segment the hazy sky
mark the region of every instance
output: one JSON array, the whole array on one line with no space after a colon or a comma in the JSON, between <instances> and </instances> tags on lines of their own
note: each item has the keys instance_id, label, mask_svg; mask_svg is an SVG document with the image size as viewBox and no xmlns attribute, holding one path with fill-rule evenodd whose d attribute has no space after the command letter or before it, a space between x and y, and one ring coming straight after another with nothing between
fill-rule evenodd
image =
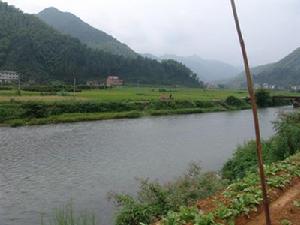
<instances>
[{"instance_id":1,"label":"hazy sky","mask_svg":"<svg viewBox=\"0 0 300 225\"><path fill-rule=\"evenodd\" d=\"M241 64L241 56L234 26L229 0L84 0L5 0L10 4L14 5L27 13L36 13L47 7L53 6L61 10L70 12L80 17L91 25L112 35L129 46L136 51L140 53L189 55L197 54L202 57L222 60L236 65ZM264 64L278 60L300 46L300 0L236 0L240 16L241 23L249 53L251 65Z\"/></svg>"}]
</instances>

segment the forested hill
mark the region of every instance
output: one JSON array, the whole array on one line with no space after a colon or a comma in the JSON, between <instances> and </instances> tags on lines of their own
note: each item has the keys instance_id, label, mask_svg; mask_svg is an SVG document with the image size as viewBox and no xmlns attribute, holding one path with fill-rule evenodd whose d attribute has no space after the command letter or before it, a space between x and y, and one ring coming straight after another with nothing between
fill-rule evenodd
<instances>
[{"instance_id":1,"label":"forested hill","mask_svg":"<svg viewBox=\"0 0 300 225\"><path fill-rule=\"evenodd\" d=\"M252 72L254 77L254 83L259 84L267 83L267 84L280 86L286 88L293 86L300 86L300 47L284 58L277 62L259 66L252 68ZM228 86L241 87L246 87L246 81L244 73L242 73L235 78L227 81Z\"/></svg>"},{"instance_id":2,"label":"forested hill","mask_svg":"<svg viewBox=\"0 0 300 225\"><path fill-rule=\"evenodd\" d=\"M288 87L289 86L300 85L300 48L298 48L290 54L281 60L275 63L270 64L261 68L258 72L255 73L255 82L260 83L265 83L274 84L276 85Z\"/></svg>"},{"instance_id":3,"label":"forested hill","mask_svg":"<svg viewBox=\"0 0 300 225\"><path fill-rule=\"evenodd\" d=\"M23 80L33 80L41 82L46 82L50 80L56 80L71 81L75 75L80 82L92 79L104 79L107 75L112 74L118 75L128 83L161 84L193 86L199 86L200 84L191 70L181 64L169 60L161 62L144 58L139 56L135 59L118 56L98 50L94 50L89 48L77 39L64 35L50 27L38 18L36 16L25 14L19 10L0 1L0 70L15 70L23 74Z\"/></svg>"},{"instance_id":4,"label":"forested hill","mask_svg":"<svg viewBox=\"0 0 300 225\"><path fill-rule=\"evenodd\" d=\"M70 13L66 12L59 11L58 9L52 7L42 10L37 16L42 20L57 30L63 33L79 39L83 43L87 44L89 47L98 49L117 55L121 55L127 57L137 57L137 53L136 53L126 45L120 42L111 36L102 31L96 29L83 21L78 17Z\"/></svg>"}]
</instances>

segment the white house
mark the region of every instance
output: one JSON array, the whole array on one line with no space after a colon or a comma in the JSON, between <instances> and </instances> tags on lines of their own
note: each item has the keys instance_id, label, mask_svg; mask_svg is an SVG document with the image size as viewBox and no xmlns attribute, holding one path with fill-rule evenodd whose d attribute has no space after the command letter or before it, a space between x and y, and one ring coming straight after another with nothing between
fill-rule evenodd
<instances>
[{"instance_id":1,"label":"white house","mask_svg":"<svg viewBox=\"0 0 300 225\"><path fill-rule=\"evenodd\" d=\"M0 83L3 84L11 83L15 81L19 80L19 76L17 72L13 71L0 71Z\"/></svg>"}]
</instances>

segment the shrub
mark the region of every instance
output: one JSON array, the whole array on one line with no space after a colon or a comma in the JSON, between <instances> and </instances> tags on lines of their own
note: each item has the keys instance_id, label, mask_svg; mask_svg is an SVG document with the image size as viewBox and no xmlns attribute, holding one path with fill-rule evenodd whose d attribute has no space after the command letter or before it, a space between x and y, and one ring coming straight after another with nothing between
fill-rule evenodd
<instances>
[{"instance_id":1,"label":"shrub","mask_svg":"<svg viewBox=\"0 0 300 225\"><path fill-rule=\"evenodd\" d=\"M293 113L282 115L279 119L274 125L276 133L273 137L266 141L262 141L264 163L269 163L278 161L283 160L288 157L295 154L300 148L300 113ZM254 170L257 166L256 142L251 141L238 147L234 154L232 158L227 161L224 165L222 169L222 176L227 179L232 180L244 177L247 170Z\"/></svg>"},{"instance_id":2,"label":"shrub","mask_svg":"<svg viewBox=\"0 0 300 225\"><path fill-rule=\"evenodd\" d=\"M45 117L49 115L50 115L50 113L48 109L45 104L41 103L37 103L31 102L33 103L26 103L22 104L23 113L22 116L24 118L40 118Z\"/></svg>"},{"instance_id":3,"label":"shrub","mask_svg":"<svg viewBox=\"0 0 300 225\"><path fill-rule=\"evenodd\" d=\"M227 102L225 103L231 106L239 106L243 105L243 101L238 98L233 96L228 96L230 97L227 97L225 102Z\"/></svg>"},{"instance_id":4,"label":"shrub","mask_svg":"<svg viewBox=\"0 0 300 225\"><path fill-rule=\"evenodd\" d=\"M12 104L0 104L0 122L4 122L6 120L15 119L17 118L23 113L18 104L10 103Z\"/></svg>"},{"instance_id":5,"label":"shrub","mask_svg":"<svg viewBox=\"0 0 300 225\"><path fill-rule=\"evenodd\" d=\"M264 89L261 89L257 90L255 94L256 102L259 107L265 107L272 106L272 99L270 93Z\"/></svg>"},{"instance_id":6,"label":"shrub","mask_svg":"<svg viewBox=\"0 0 300 225\"><path fill-rule=\"evenodd\" d=\"M187 171L183 176L179 177L174 181L163 185L155 181L150 181L147 179L140 179L140 187L136 198L122 194L112 194L110 195L120 209L116 216L116 225L126 225L124 224L138 225L142 223L148 224L158 217L165 214L169 211L178 211L183 206L187 206L195 203L195 201L209 196L220 190L226 185L216 173L203 173L199 165L200 164L192 163ZM188 211L186 211L186 215L188 218Z\"/></svg>"}]
</instances>

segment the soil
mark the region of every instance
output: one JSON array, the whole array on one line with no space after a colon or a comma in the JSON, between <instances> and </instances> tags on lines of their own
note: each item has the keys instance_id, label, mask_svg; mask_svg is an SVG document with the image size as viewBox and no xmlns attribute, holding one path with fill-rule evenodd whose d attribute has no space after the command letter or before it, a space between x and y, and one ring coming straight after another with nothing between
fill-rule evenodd
<instances>
[{"instance_id":1,"label":"soil","mask_svg":"<svg viewBox=\"0 0 300 225\"><path fill-rule=\"evenodd\" d=\"M271 216L272 220L272 225L300 225L300 207L297 207L294 203L294 201L299 201L300 203L300 182L296 184L288 190L280 197L270 205ZM252 219L248 222L241 224L243 223L239 223L236 225L265 225L265 220L264 213L260 213L260 214Z\"/></svg>"}]
</instances>

